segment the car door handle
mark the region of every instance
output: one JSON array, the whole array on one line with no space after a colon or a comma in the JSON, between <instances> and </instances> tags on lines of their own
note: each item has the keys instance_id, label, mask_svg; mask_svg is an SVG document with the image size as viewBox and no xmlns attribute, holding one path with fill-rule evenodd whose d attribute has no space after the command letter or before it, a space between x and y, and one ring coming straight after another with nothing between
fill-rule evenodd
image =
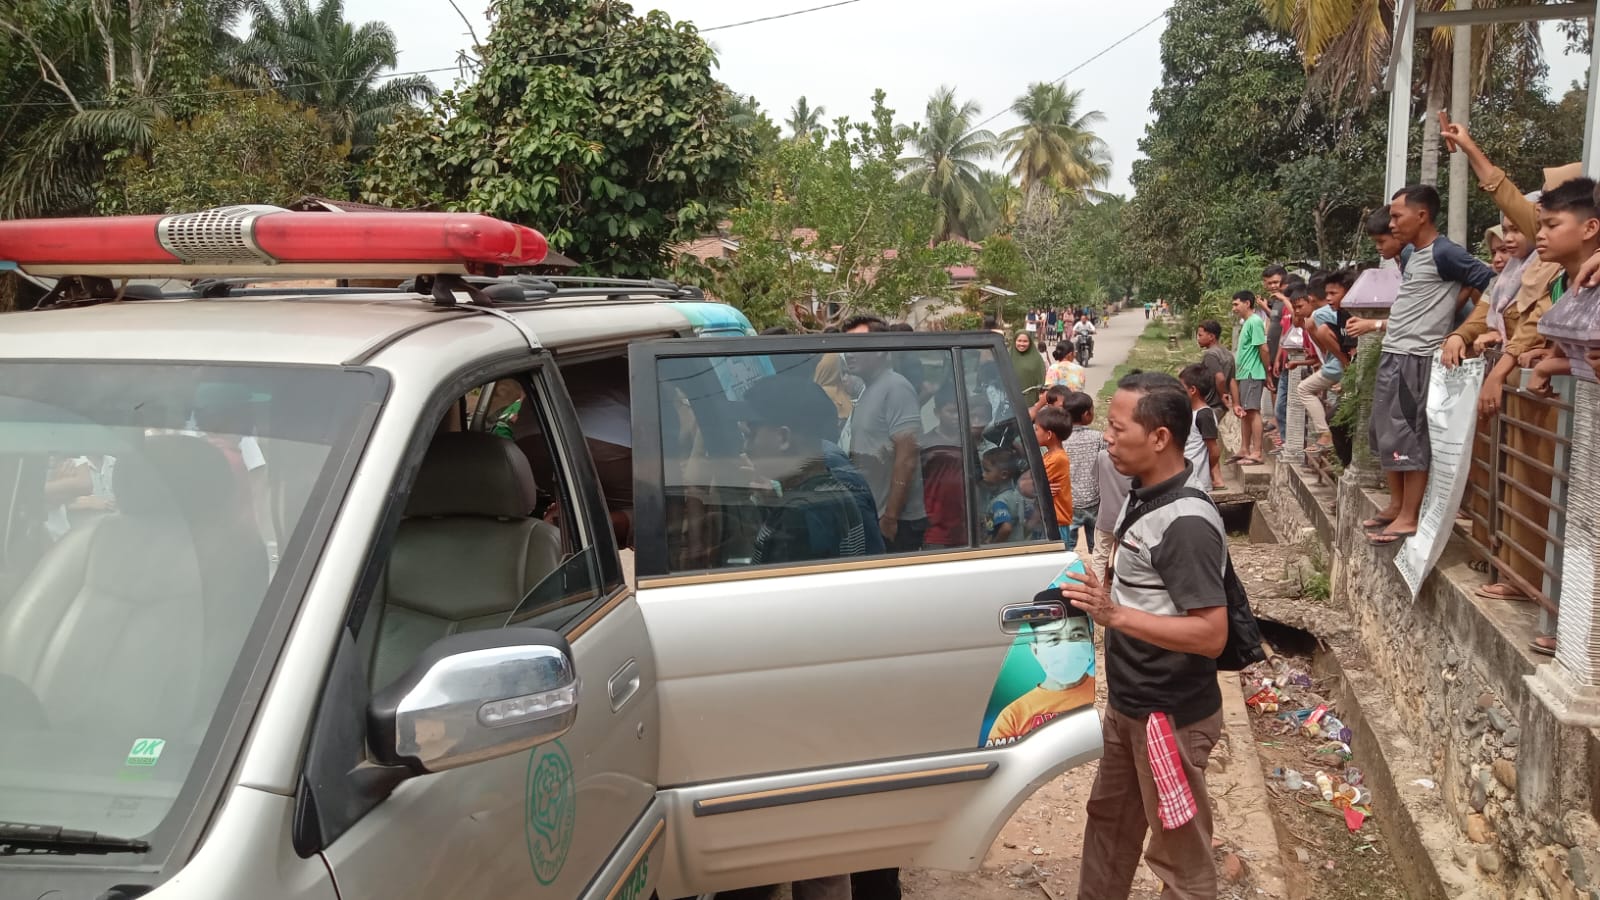
<instances>
[{"instance_id":1,"label":"car door handle","mask_svg":"<svg viewBox=\"0 0 1600 900\"><path fill-rule=\"evenodd\" d=\"M613 712L619 711L637 692L640 686L640 669L636 659L629 659L608 681L608 691Z\"/></svg>"},{"instance_id":2,"label":"car door handle","mask_svg":"<svg viewBox=\"0 0 1600 900\"><path fill-rule=\"evenodd\" d=\"M1003 632L1013 634L1019 633L1024 625L1035 626L1060 622L1066 617L1065 603L1061 601L1049 601L1010 605L1003 607L1000 614L1000 623Z\"/></svg>"}]
</instances>

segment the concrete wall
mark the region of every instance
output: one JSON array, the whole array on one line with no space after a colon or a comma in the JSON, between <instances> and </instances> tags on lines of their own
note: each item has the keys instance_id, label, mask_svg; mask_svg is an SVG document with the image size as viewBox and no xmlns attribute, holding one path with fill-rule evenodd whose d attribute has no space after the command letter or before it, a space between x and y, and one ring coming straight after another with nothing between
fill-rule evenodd
<instances>
[{"instance_id":1,"label":"concrete wall","mask_svg":"<svg viewBox=\"0 0 1600 900\"><path fill-rule=\"evenodd\" d=\"M1317 537L1332 561L1333 600L1347 612L1358 647L1346 693L1368 728L1357 730L1357 757L1382 756L1388 789L1376 792L1378 800L1405 804L1407 810L1375 811L1395 846L1414 896L1517 896L1600 899L1600 732L1562 726L1528 690L1524 678L1547 661L1525 649L1535 620L1532 605L1476 598L1474 592L1484 579L1470 570L1464 548L1453 542L1415 602L1392 564L1393 550L1370 547L1358 523L1375 513L1382 499L1346 483L1318 488L1301 469L1279 465L1264 510L1279 535L1289 539ZM1415 783L1419 778L1432 779L1433 790ZM1415 833L1393 834L1395 826Z\"/></svg>"}]
</instances>

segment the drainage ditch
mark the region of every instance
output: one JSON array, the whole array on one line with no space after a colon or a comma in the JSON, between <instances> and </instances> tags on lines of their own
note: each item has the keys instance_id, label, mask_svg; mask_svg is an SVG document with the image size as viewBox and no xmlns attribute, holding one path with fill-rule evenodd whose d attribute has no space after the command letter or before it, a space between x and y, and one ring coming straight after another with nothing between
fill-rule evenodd
<instances>
[{"instance_id":1,"label":"drainage ditch","mask_svg":"<svg viewBox=\"0 0 1600 900\"><path fill-rule=\"evenodd\" d=\"M1236 567L1249 592L1272 659L1240 675L1240 689L1246 700L1254 748L1260 763L1284 875L1285 896L1291 900L1403 900L1409 896L1395 864L1384 821L1395 812L1374 804L1367 776L1367 762L1350 750L1355 735L1345 720L1360 721L1359 711L1340 708L1341 686L1332 652L1313 630L1317 622L1333 622L1345 612L1326 596L1327 572L1319 548L1280 543L1253 502L1222 509L1232 537L1230 547Z\"/></svg>"}]
</instances>

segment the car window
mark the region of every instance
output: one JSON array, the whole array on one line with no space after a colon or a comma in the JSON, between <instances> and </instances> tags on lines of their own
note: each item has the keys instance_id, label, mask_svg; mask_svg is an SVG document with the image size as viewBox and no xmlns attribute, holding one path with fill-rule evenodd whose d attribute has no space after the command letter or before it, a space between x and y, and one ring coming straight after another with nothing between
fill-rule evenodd
<instances>
[{"instance_id":1,"label":"car window","mask_svg":"<svg viewBox=\"0 0 1600 900\"><path fill-rule=\"evenodd\" d=\"M1046 540L1050 536L1040 499L1049 504L1049 490L1038 462L1039 455L1023 399L1010 392L993 355L988 350L966 349L960 350L965 393L969 400L969 421L981 467L974 491L979 520L979 545L989 545Z\"/></svg>"},{"instance_id":2,"label":"car window","mask_svg":"<svg viewBox=\"0 0 1600 900\"><path fill-rule=\"evenodd\" d=\"M207 771L201 743L213 723L234 715L224 690L237 666L253 664L250 631L267 599L286 589L277 573L291 564L330 490L328 473L345 456L364 407L377 401L382 385L373 373L321 368L78 363L0 363L0 717L8 736L0 750L0 821L44 823L126 837L147 836L169 815L190 773Z\"/></svg>"},{"instance_id":3,"label":"car window","mask_svg":"<svg viewBox=\"0 0 1600 900\"><path fill-rule=\"evenodd\" d=\"M1043 533L1028 526L1024 499L1016 489L1023 456L1015 433L995 430L980 382L963 374L949 349L864 350L843 352L799 352L661 357L657 362L657 389L655 401L661 450L660 469L640 474L659 483L665 506L665 532L637 538L662 542L666 572L677 573L964 549ZM1009 440L1008 453L990 453Z\"/></svg>"},{"instance_id":4,"label":"car window","mask_svg":"<svg viewBox=\"0 0 1600 900\"><path fill-rule=\"evenodd\" d=\"M399 528L389 549L379 590L361 630L371 684L381 688L402 674L430 644L451 634L517 624L560 630L568 627L603 590L597 543L583 528L586 498L572 490L575 481L554 439L553 421L528 376L506 377L472 389L441 418L407 497ZM469 410L467 428L459 428L461 408Z\"/></svg>"}]
</instances>

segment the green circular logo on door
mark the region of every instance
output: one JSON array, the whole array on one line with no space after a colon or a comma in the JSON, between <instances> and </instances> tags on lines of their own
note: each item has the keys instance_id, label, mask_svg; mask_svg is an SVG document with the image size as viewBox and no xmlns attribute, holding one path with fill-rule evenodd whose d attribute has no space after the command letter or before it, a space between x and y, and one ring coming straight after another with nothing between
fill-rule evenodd
<instances>
[{"instance_id":1,"label":"green circular logo on door","mask_svg":"<svg viewBox=\"0 0 1600 900\"><path fill-rule=\"evenodd\" d=\"M534 751L530 756L525 789L525 834L530 860L536 879L543 885L551 885L560 874L572 845L575 829L576 793L572 767L566 751L558 740Z\"/></svg>"}]
</instances>

